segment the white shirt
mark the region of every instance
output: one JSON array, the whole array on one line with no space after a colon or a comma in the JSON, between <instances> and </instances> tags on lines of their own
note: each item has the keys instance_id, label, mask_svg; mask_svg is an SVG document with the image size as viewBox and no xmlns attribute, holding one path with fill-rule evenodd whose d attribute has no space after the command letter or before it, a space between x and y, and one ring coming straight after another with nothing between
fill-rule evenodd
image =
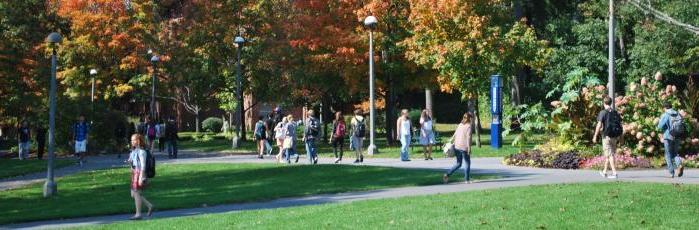
<instances>
[{"instance_id":1,"label":"white shirt","mask_svg":"<svg viewBox=\"0 0 699 230\"><path fill-rule=\"evenodd\" d=\"M406 136L407 136L411 135L410 131L411 127L410 120L408 119L403 119L401 122L401 135Z\"/></svg>"},{"instance_id":2,"label":"white shirt","mask_svg":"<svg viewBox=\"0 0 699 230\"><path fill-rule=\"evenodd\" d=\"M146 154L145 150L137 148L131 151L129 157L129 161L130 161L133 168L141 170L145 170Z\"/></svg>"}]
</instances>

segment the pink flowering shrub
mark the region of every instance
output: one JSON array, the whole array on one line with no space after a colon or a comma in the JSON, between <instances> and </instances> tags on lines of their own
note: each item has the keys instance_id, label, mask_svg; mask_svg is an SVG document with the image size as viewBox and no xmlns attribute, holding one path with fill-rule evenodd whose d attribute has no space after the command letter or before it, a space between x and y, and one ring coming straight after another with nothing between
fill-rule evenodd
<instances>
[{"instance_id":1,"label":"pink flowering shrub","mask_svg":"<svg viewBox=\"0 0 699 230\"><path fill-rule=\"evenodd\" d=\"M617 151L618 154L615 155L615 161L616 167L620 169L629 168L652 168L651 162L648 158L641 156L635 156L631 155L631 149L625 148L620 151ZM604 161L607 158L602 155L582 160L580 163L580 168L589 169L599 169L603 168Z\"/></svg>"}]
</instances>

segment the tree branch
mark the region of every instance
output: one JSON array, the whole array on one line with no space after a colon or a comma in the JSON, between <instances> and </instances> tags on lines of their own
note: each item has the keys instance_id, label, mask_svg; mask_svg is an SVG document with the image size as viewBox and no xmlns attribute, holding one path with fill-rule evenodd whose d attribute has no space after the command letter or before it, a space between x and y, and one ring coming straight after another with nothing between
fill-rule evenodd
<instances>
[{"instance_id":1,"label":"tree branch","mask_svg":"<svg viewBox=\"0 0 699 230\"><path fill-rule=\"evenodd\" d=\"M662 12L655 9L650 5L649 1L647 5L640 2L640 0L628 0L628 2L643 11L650 14L663 21L680 27L697 35L699 35L699 27L698 27L685 23L679 21Z\"/></svg>"}]
</instances>

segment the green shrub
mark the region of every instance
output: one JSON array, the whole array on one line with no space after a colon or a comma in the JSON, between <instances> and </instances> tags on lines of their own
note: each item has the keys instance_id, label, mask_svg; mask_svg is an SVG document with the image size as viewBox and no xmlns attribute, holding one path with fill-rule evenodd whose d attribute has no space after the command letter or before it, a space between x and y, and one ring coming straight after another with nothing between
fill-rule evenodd
<instances>
[{"instance_id":1,"label":"green shrub","mask_svg":"<svg viewBox=\"0 0 699 230\"><path fill-rule=\"evenodd\" d=\"M217 133L220 132L223 126L223 121L221 118L215 117L209 117L202 122L202 128L206 131Z\"/></svg>"}]
</instances>

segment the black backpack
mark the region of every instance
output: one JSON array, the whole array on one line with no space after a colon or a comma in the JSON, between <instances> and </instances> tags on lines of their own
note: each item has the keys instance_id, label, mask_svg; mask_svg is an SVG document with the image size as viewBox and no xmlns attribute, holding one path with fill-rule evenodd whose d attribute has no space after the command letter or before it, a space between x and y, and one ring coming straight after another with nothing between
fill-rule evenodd
<instances>
[{"instance_id":1,"label":"black backpack","mask_svg":"<svg viewBox=\"0 0 699 230\"><path fill-rule=\"evenodd\" d=\"M623 128L621 122L621 117L620 115L617 111L613 110L609 110L611 111L607 111L606 119L604 125L604 135L610 137L615 138L621 136L623 132Z\"/></svg>"},{"instance_id":2,"label":"black backpack","mask_svg":"<svg viewBox=\"0 0 699 230\"><path fill-rule=\"evenodd\" d=\"M359 120L355 118L356 122L356 124L354 128L354 136L357 137L365 137L366 133L366 130L365 119L362 119L362 121L359 121Z\"/></svg>"},{"instance_id":3,"label":"black backpack","mask_svg":"<svg viewBox=\"0 0 699 230\"><path fill-rule=\"evenodd\" d=\"M255 130L254 135L259 138L267 136L266 135L265 125L263 121L258 121L256 125L256 129Z\"/></svg>"},{"instance_id":4,"label":"black backpack","mask_svg":"<svg viewBox=\"0 0 699 230\"><path fill-rule=\"evenodd\" d=\"M670 128L670 135L674 138L682 138L686 137L687 131L685 125L681 116L677 114L674 115L676 116L670 116L669 122Z\"/></svg>"},{"instance_id":5,"label":"black backpack","mask_svg":"<svg viewBox=\"0 0 699 230\"><path fill-rule=\"evenodd\" d=\"M147 151L146 149L146 164L145 171L147 178L151 178L155 177L156 173L156 169L155 171L156 166L156 162L155 158L148 149Z\"/></svg>"}]
</instances>

